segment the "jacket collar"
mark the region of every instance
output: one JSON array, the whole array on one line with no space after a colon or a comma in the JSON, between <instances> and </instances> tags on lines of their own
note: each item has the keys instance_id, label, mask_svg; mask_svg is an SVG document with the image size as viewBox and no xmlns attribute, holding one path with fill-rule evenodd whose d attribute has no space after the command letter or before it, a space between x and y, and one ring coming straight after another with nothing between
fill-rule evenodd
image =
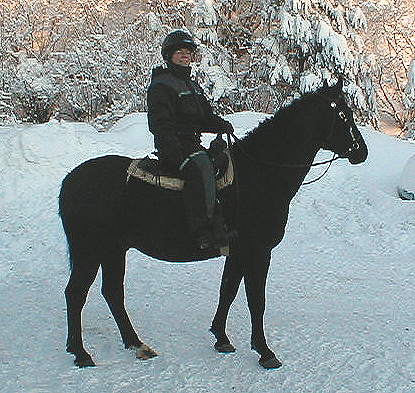
<instances>
[{"instance_id":1,"label":"jacket collar","mask_svg":"<svg viewBox=\"0 0 415 393\"><path fill-rule=\"evenodd\" d=\"M182 66L174 64L168 61L167 65L167 69L175 76L179 78L184 80L188 80L190 79L191 71L191 67L189 66Z\"/></svg>"},{"instance_id":2,"label":"jacket collar","mask_svg":"<svg viewBox=\"0 0 415 393\"><path fill-rule=\"evenodd\" d=\"M153 67L151 78L151 81L160 75L165 74L171 74L180 79L185 81L190 80L191 71L191 67L185 67L173 64L174 63L167 63L167 68L162 66L158 66L154 68Z\"/></svg>"}]
</instances>

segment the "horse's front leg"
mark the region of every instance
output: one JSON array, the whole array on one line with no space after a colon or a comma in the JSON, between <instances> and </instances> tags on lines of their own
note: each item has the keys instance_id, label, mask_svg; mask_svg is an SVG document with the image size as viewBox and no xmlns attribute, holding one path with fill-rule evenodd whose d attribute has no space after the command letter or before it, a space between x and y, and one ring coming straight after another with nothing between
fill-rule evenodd
<instances>
[{"instance_id":1,"label":"horse's front leg","mask_svg":"<svg viewBox=\"0 0 415 393\"><path fill-rule=\"evenodd\" d=\"M282 365L272 350L268 347L264 332L264 323L263 321L265 309L265 294L266 282L270 261L270 250L258 252L249 253L249 259L245 259L244 276L244 280L249 310L250 310L252 328L251 343L251 348L258 352L261 356L259 361L260 365L267 369L277 368Z\"/></svg>"},{"instance_id":2,"label":"horse's front leg","mask_svg":"<svg viewBox=\"0 0 415 393\"><path fill-rule=\"evenodd\" d=\"M235 347L231 344L226 332L226 323L231 304L232 304L237 294L240 283L243 275L241 265L234 253L232 257L227 257L225 264L221 282L219 304L210 329L216 338L215 348L218 352L225 353L235 352Z\"/></svg>"}]
</instances>

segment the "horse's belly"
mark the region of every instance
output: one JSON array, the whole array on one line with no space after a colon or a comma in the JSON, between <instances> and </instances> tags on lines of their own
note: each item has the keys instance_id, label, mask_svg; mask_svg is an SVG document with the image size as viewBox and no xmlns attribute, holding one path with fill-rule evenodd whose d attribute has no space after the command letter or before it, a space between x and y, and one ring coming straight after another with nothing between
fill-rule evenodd
<instances>
[{"instance_id":1,"label":"horse's belly","mask_svg":"<svg viewBox=\"0 0 415 393\"><path fill-rule=\"evenodd\" d=\"M198 250L187 226L182 195L177 191L161 190L160 188L141 182L132 185L132 191L129 195L128 220L129 224L128 237L128 246L139 250L145 254L161 260L172 262L189 262L209 259L221 255L215 250Z\"/></svg>"}]
</instances>

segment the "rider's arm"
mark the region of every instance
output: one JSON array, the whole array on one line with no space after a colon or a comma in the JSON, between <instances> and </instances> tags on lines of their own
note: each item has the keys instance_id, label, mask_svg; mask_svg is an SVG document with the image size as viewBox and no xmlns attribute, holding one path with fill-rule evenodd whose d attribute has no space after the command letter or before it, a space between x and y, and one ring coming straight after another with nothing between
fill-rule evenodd
<instances>
[{"instance_id":1,"label":"rider's arm","mask_svg":"<svg viewBox=\"0 0 415 393\"><path fill-rule=\"evenodd\" d=\"M205 113L207 114L206 121L204 127L204 131L208 132L217 133L233 133L234 129L231 123L218 115L214 114L212 107L204 95L201 95L201 103L204 108Z\"/></svg>"},{"instance_id":2,"label":"rider's arm","mask_svg":"<svg viewBox=\"0 0 415 393\"><path fill-rule=\"evenodd\" d=\"M180 162L184 159L184 155L180 141L177 135L177 123L175 119L174 106L174 100L176 95L174 91L168 87L161 84L150 85L147 94L148 118L149 129L156 137L156 147L164 153Z\"/></svg>"}]
</instances>

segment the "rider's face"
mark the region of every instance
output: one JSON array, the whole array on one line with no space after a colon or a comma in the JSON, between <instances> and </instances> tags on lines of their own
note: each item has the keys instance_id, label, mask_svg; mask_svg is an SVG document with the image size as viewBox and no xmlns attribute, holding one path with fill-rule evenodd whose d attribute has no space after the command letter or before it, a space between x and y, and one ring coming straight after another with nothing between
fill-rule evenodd
<instances>
[{"instance_id":1,"label":"rider's face","mask_svg":"<svg viewBox=\"0 0 415 393\"><path fill-rule=\"evenodd\" d=\"M193 51L190 50L186 48L182 48L175 51L172 56L172 63L177 65L184 66L189 66L192 60L192 57Z\"/></svg>"}]
</instances>

